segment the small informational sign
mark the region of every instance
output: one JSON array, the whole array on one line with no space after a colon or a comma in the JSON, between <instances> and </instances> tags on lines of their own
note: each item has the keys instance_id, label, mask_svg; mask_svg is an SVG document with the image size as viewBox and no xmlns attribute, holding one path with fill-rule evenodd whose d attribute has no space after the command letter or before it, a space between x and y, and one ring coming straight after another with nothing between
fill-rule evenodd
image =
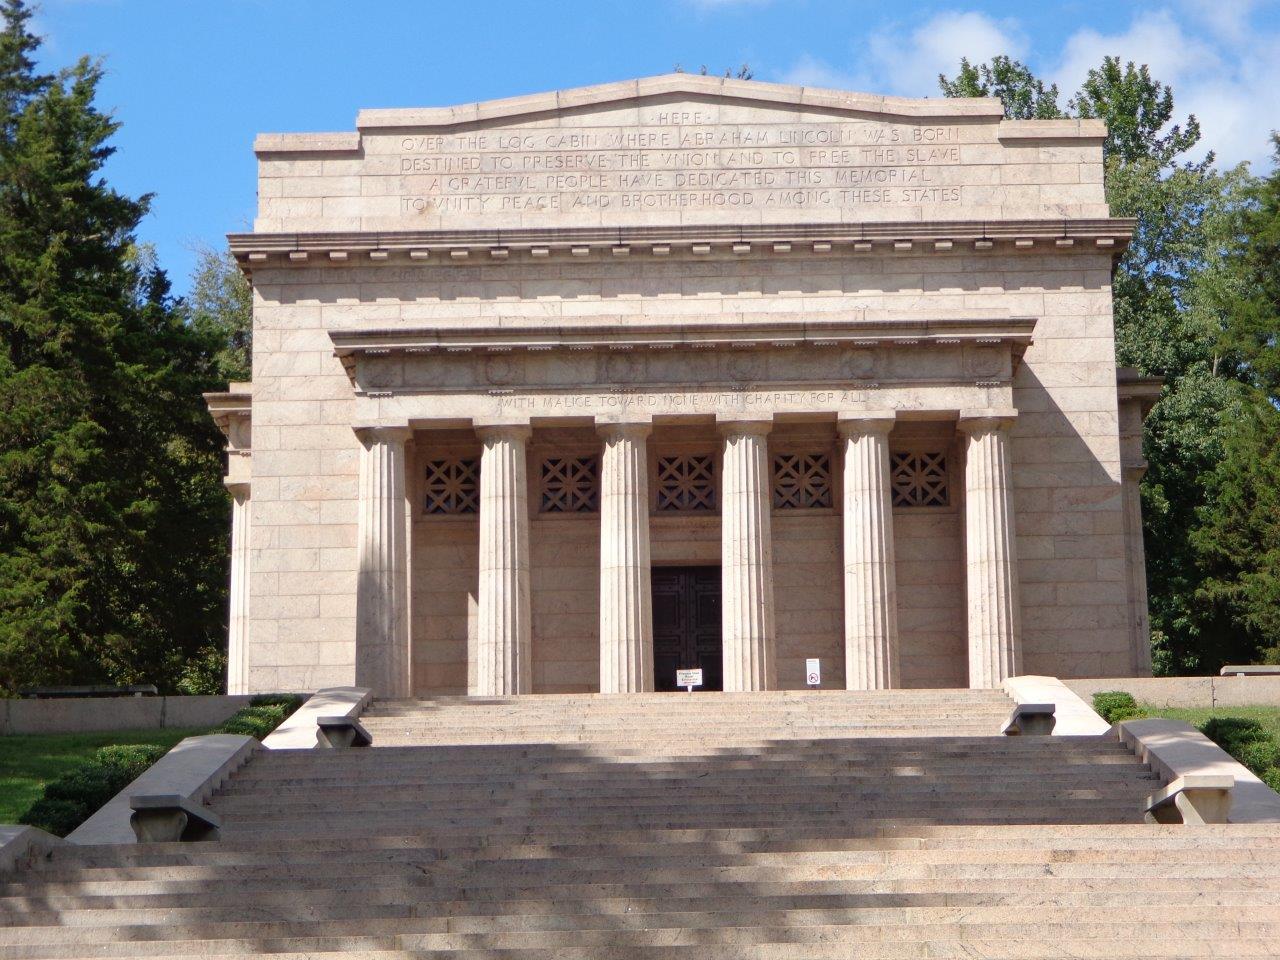
<instances>
[{"instance_id":1,"label":"small informational sign","mask_svg":"<svg viewBox=\"0 0 1280 960\"><path fill-rule=\"evenodd\" d=\"M685 687L688 692L692 692L694 686L703 686L703 671L700 667L696 669L681 669L677 670L677 686Z\"/></svg>"},{"instance_id":2,"label":"small informational sign","mask_svg":"<svg viewBox=\"0 0 1280 960\"><path fill-rule=\"evenodd\" d=\"M821 686L820 660L816 658L806 659L806 679L808 686L816 687Z\"/></svg>"}]
</instances>

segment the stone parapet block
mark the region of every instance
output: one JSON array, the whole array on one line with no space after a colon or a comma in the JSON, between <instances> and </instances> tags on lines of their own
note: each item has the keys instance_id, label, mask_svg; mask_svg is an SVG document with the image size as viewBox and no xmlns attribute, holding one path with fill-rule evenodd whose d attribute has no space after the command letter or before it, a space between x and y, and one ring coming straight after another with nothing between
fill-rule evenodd
<instances>
[{"instance_id":1,"label":"stone parapet block","mask_svg":"<svg viewBox=\"0 0 1280 960\"><path fill-rule=\"evenodd\" d=\"M262 745L267 749L313 749L327 746L321 739L320 719L342 717L354 720L360 717L374 697L370 689L355 687L336 687L319 690L264 740Z\"/></svg>"},{"instance_id":2,"label":"stone parapet block","mask_svg":"<svg viewBox=\"0 0 1280 960\"><path fill-rule=\"evenodd\" d=\"M187 737L114 797L67 837L68 842L76 845L134 843L136 839L131 820L133 813L130 800L135 796L171 795L179 797L196 806L202 805L230 776L250 759L260 746L252 737L226 734Z\"/></svg>"},{"instance_id":3,"label":"stone parapet block","mask_svg":"<svg viewBox=\"0 0 1280 960\"><path fill-rule=\"evenodd\" d=\"M54 848L63 845L67 841L34 827L22 825L0 825L0 876L21 870L47 855Z\"/></svg>"},{"instance_id":4,"label":"stone parapet block","mask_svg":"<svg viewBox=\"0 0 1280 960\"><path fill-rule=\"evenodd\" d=\"M1187 722L1167 719L1143 719L1118 722L1115 729L1121 741L1168 783L1184 777L1233 777L1234 784L1228 823L1280 823L1280 797L1255 775Z\"/></svg>"},{"instance_id":5,"label":"stone parapet block","mask_svg":"<svg viewBox=\"0 0 1280 960\"><path fill-rule=\"evenodd\" d=\"M1054 677L1028 675L1011 677L1005 680L1003 686L1005 692L1018 704L1053 704L1055 723L1053 730L1054 736L1101 736L1110 732L1111 726L1062 681Z\"/></svg>"}]
</instances>

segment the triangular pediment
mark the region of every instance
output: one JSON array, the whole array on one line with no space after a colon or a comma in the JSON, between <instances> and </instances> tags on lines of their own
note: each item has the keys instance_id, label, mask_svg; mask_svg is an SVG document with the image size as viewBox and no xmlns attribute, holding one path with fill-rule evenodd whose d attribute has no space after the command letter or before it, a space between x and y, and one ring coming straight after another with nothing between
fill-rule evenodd
<instances>
[{"instance_id":1,"label":"triangular pediment","mask_svg":"<svg viewBox=\"0 0 1280 960\"><path fill-rule=\"evenodd\" d=\"M1004 114L1000 101L990 98L910 98L681 73L672 73L652 77L444 107L369 109L358 112L357 127L362 130L404 127L437 127L489 121L514 121L551 112L571 112L606 109L613 106L634 106L639 102L661 101L673 107L684 101L693 107L710 103L732 102L785 111L834 112L854 117L906 120L933 118L984 118L998 121Z\"/></svg>"}]
</instances>

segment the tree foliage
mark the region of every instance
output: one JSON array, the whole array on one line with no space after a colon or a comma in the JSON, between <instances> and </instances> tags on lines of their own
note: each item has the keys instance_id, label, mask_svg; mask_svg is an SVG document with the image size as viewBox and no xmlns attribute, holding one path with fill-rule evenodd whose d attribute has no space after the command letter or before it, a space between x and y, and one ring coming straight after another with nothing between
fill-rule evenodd
<instances>
[{"instance_id":1,"label":"tree foliage","mask_svg":"<svg viewBox=\"0 0 1280 960\"><path fill-rule=\"evenodd\" d=\"M216 385L215 343L186 322L164 275L134 237L150 199L119 194L101 176L118 124L94 105L102 67L86 58L56 75L37 74L33 57L39 42L29 31L29 12L21 0L6 0L0 37L0 237L0 689L39 683L152 681L171 689L186 656L222 635L226 496L220 485L220 439L201 406L200 392Z\"/></svg>"},{"instance_id":2,"label":"tree foliage","mask_svg":"<svg viewBox=\"0 0 1280 960\"><path fill-rule=\"evenodd\" d=\"M961 59L959 72L953 81L939 74L939 84L946 97L997 97L1004 103L1006 117L1010 119L1056 119L1064 116L1057 103L1058 89L1054 83L1046 87L1024 64L1005 55L998 55L988 64L973 64L966 58Z\"/></svg>"},{"instance_id":3,"label":"tree foliage","mask_svg":"<svg viewBox=\"0 0 1280 960\"><path fill-rule=\"evenodd\" d=\"M219 345L213 360L219 377L223 381L248 381L251 377L252 335L252 288L229 250L216 250L205 245L196 249L196 262L187 303L193 327L211 342Z\"/></svg>"},{"instance_id":4,"label":"tree foliage","mask_svg":"<svg viewBox=\"0 0 1280 960\"><path fill-rule=\"evenodd\" d=\"M1165 378L1165 390L1145 426L1144 451L1150 466L1142 488L1155 664L1159 672L1213 672L1226 660L1247 660L1279 642L1274 544L1280 540L1280 521L1262 487L1280 482L1267 432L1276 430L1276 412L1260 391L1275 391L1278 272L1277 193L1262 190L1245 167L1222 171L1215 167L1212 154L1194 163L1184 157L1201 139L1195 116L1177 122L1173 91L1150 75L1149 68L1106 56L1058 115L1105 120L1108 132L1104 147L1105 189L1111 213L1137 219L1133 241L1116 267L1113 283L1117 362ZM1024 64L999 56L988 65L974 66L963 60L956 80L939 79L947 96L1000 96L1010 117L1041 117L1056 109L1056 88L1046 88Z\"/></svg>"}]
</instances>

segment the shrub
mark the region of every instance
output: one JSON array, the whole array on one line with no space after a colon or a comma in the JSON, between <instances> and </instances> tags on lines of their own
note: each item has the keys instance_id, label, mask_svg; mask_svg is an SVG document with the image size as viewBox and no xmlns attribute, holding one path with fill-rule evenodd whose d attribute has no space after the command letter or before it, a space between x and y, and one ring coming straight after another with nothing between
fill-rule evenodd
<instances>
[{"instance_id":1,"label":"shrub","mask_svg":"<svg viewBox=\"0 0 1280 960\"><path fill-rule=\"evenodd\" d=\"M254 697L248 707L243 708L216 729L215 733L235 734L249 736L261 740L267 736L301 705L303 701L301 697L294 695L270 695Z\"/></svg>"},{"instance_id":2,"label":"shrub","mask_svg":"<svg viewBox=\"0 0 1280 960\"><path fill-rule=\"evenodd\" d=\"M81 765L47 784L42 797L35 802L21 818L22 823L40 828L59 836L64 836L76 828L116 794L140 775L166 752L162 746L147 745L115 745L103 747Z\"/></svg>"},{"instance_id":3,"label":"shrub","mask_svg":"<svg viewBox=\"0 0 1280 960\"><path fill-rule=\"evenodd\" d=\"M220 647L208 646L198 651L194 657L185 664L177 684L178 692L184 695L214 695L223 693L227 667L226 653Z\"/></svg>"},{"instance_id":4,"label":"shrub","mask_svg":"<svg viewBox=\"0 0 1280 960\"><path fill-rule=\"evenodd\" d=\"M1093 697L1093 708L1101 717L1109 723L1114 723L1143 716L1144 712L1139 708L1133 696L1125 691L1105 691L1096 693Z\"/></svg>"},{"instance_id":5,"label":"shrub","mask_svg":"<svg viewBox=\"0 0 1280 960\"><path fill-rule=\"evenodd\" d=\"M1204 735L1234 755L1243 745L1269 741L1269 736L1263 726L1256 720L1234 717L1213 717L1206 721L1200 728Z\"/></svg>"}]
</instances>

